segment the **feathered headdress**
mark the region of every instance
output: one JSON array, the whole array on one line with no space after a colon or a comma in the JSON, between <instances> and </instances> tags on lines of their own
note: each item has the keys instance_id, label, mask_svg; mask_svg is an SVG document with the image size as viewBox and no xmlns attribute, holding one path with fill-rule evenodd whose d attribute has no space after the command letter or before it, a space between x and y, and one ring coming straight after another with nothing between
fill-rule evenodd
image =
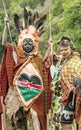
<instances>
[{"instance_id":1,"label":"feathered headdress","mask_svg":"<svg viewBox=\"0 0 81 130\"><path fill-rule=\"evenodd\" d=\"M24 6L23 17L23 22L22 26L20 25L19 16L18 14L14 14L14 20L15 26L19 34L22 30L23 30L27 28L27 27L31 25L35 27L39 37L44 31L45 31L43 27L43 24L46 18L47 18L47 14L42 15L44 16L39 16L38 12L32 13L31 11L27 11L27 10Z\"/></svg>"},{"instance_id":2,"label":"feathered headdress","mask_svg":"<svg viewBox=\"0 0 81 130\"><path fill-rule=\"evenodd\" d=\"M38 47L37 48L38 44L37 46L39 39L39 38L45 31L43 26L44 22L47 17L47 14L42 15L44 16L39 16L38 12L33 13L30 11L26 11L28 10L24 7L23 19L23 23L22 26L21 26L19 18L19 15L17 14L14 15L14 20L15 26L19 35L18 38L18 45L22 52L24 48L24 51L28 52L29 50L29 54L32 50L35 51L36 51ZM27 51L26 47L28 46L25 47L25 43L28 42L29 42L29 47ZM32 47L31 49L30 45L31 43ZM22 45L23 43L24 45Z\"/></svg>"}]
</instances>

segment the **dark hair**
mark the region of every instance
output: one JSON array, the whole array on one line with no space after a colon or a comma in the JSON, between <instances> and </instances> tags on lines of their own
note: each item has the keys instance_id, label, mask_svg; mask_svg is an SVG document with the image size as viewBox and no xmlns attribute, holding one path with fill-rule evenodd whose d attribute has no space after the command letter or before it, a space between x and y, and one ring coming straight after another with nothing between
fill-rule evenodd
<instances>
[{"instance_id":1,"label":"dark hair","mask_svg":"<svg viewBox=\"0 0 81 130\"><path fill-rule=\"evenodd\" d=\"M69 47L73 50L75 50L74 44L73 43L70 37L68 36L64 36L60 38L57 43L58 44L58 48L60 48L60 46L65 46L63 47L71 46Z\"/></svg>"}]
</instances>

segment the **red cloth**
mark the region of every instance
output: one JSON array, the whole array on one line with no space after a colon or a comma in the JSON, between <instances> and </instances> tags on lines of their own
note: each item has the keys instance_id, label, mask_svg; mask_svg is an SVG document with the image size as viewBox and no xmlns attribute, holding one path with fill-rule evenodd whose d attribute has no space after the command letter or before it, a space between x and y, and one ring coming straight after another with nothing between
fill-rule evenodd
<instances>
[{"instance_id":1,"label":"red cloth","mask_svg":"<svg viewBox=\"0 0 81 130\"><path fill-rule=\"evenodd\" d=\"M0 96L5 96L6 94L6 90L7 82L6 78L7 80L7 73L5 65L6 66L5 60L6 58L6 52L7 50L5 48L4 56L1 68L2 68L0 71Z\"/></svg>"},{"instance_id":2,"label":"red cloth","mask_svg":"<svg viewBox=\"0 0 81 130\"><path fill-rule=\"evenodd\" d=\"M43 69L44 77L43 78L44 82L45 96L45 113L48 114L49 110L50 108L51 110L51 104L52 100L51 102L52 98L51 91L50 92L50 87L51 79L50 72L49 68L46 68L45 65Z\"/></svg>"},{"instance_id":3,"label":"red cloth","mask_svg":"<svg viewBox=\"0 0 81 130\"><path fill-rule=\"evenodd\" d=\"M2 125L1 114L0 115L0 130L2 130Z\"/></svg>"},{"instance_id":4,"label":"red cloth","mask_svg":"<svg viewBox=\"0 0 81 130\"><path fill-rule=\"evenodd\" d=\"M13 54L12 56L13 49L11 44L8 44L6 49L5 50L5 51L2 64L0 75L0 96L5 96L7 91L8 87L13 86L13 79L15 74L19 68L27 59L27 56L24 60L20 59L20 62L18 59L18 64L15 64L13 58ZM35 102L32 106L32 108L36 111L37 111L39 119L40 119L41 125L41 130L47 130L46 125L46 118L44 104L45 106L44 92L44 90L41 95L37 98ZM30 62L34 62L40 73L41 77L43 77L42 68L42 57L41 59L40 55L37 55L33 57Z\"/></svg>"},{"instance_id":5,"label":"red cloth","mask_svg":"<svg viewBox=\"0 0 81 130\"><path fill-rule=\"evenodd\" d=\"M37 55L33 57L30 62L34 62L39 70L41 77L43 77L44 79L45 92L44 90L41 95L40 95L32 106L35 111L37 111L39 119L40 119L41 125L41 130L47 130L46 125L46 115L44 114L47 114L49 109L51 108L51 96L50 85L51 79L50 75L49 66L48 69L45 65L43 69L42 61L42 58L38 55ZM14 62L12 52L13 54L13 48L11 44L7 44L7 46L5 50L2 64L0 75L0 94L1 96L5 96L7 91L8 87L13 86L13 79L15 74L19 68L25 61L26 59L27 61L27 57L26 57L23 59L20 58L20 61L18 61L18 64L15 64ZM43 76L43 70L44 71L44 78ZM57 60L55 56L54 55L55 59L56 60Z\"/></svg>"},{"instance_id":6,"label":"red cloth","mask_svg":"<svg viewBox=\"0 0 81 130\"><path fill-rule=\"evenodd\" d=\"M0 96L5 96L8 89L8 86L12 86L13 84L13 72L14 74L13 69L15 64L13 58L13 54L12 56L13 49L11 44L8 44L6 48L5 49L4 55L1 67L0 76Z\"/></svg>"},{"instance_id":7,"label":"red cloth","mask_svg":"<svg viewBox=\"0 0 81 130\"><path fill-rule=\"evenodd\" d=\"M43 63L44 67L43 65L43 79L45 94L45 114L48 114L50 109L51 109L52 103L52 94L50 89L50 85L52 80L50 73L50 67L52 59L50 58L53 58L54 63L56 63L58 60L58 58L54 52L53 57L49 57L47 57Z\"/></svg>"},{"instance_id":8,"label":"red cloth","mask_svg":"<svg viewBox=\"0 0 81 130\"><path fill-rule=\"evenodd\" d=\"M2 130L2 125L1 114L3 111L2 110L1 99L0 100L0 130Z\"/></svg>"}]
</instances>

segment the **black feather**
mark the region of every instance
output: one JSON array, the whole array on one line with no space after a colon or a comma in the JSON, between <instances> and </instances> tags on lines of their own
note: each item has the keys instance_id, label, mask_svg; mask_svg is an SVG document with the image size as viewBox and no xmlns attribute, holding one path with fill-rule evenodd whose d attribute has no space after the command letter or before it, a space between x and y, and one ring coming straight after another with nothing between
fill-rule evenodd
<instances>
[{"instance_id":1,"label":"black feather","mask_svg":"<svg viewBox=\"0 0 81 130\"><path fill-rule=\"evenodd\" d=\"M33 18L34 24L35 22L39 17L39 15L37 11L33 14Z\"/></svg>"},{"instance_id":2,"label":"black feather","mask_svg":"<svg viewBox=\"0 0 81 130\"><path fill-rule=\"evenodd\" d=\"M15 26L18 32L19 34L20 32L20 28L19 15L18 14L14 14L14 20Z\"/></svg>"},{"instance_id":3,"label":"black feather","mask_svg":"<svg viewBox=\"0 0 81 130\"><path fill-rule=\"evenodd\" d=\"M35 23L36 29L38 30L43 24L47 17L47 14L44 15L38 19Z\"/></svg>"},{"instance_id":4,"label":"black feather","mask_svg":"<svg viewBox=\"0 0 81 130\"><path fill-rule=\"evenodd\" d=\"M34 23L33 19L33 15L31 11L29 11L29 25L33 25L33 21Z\"/></svg>"},{"instance_id":5,"label":"black feather","mask_svg":"<svg viewBox=\"0 0 81 130\"><path fill-rule=\"evenodd\" d=\"M38 35L39 37L47 30L44 30L44 28L38 31Z\"/></svg>"},{"instance_id":6,"label":"black feather","mask_svg":"<svg viewBox=\"0 0 81 130\"><path fill-rule=\"evenodd\" d=\"M19 34L22 28L23 29L27 27L27 26L31 25L35 26L37 31L38 31L38 35L41 36L43 32L44 34L45 31L43 27L44 21L46 20L47 16L47 14L45 14L42 16L41 17L37 11L33 13L32 12L27 10L25 7L25 5L24 5L22 6L24 10L23 15L24 21L22 22L24 22L23 26L24 28L21 27L20 24L19 19L20 19L18 14L14 14L14 20L15 26Z\"/></svg>"},{"instance_id":7,"label":"black feather","mask_svg":"<svg viewBox=\"0 0 81 130\"><path fill-rule=\"evenodd\" d=\"M23 18L24 16L25 27L27 27L28 23L28 18L29 14L25 7L24 8L24 13Z\"/></svg>"}]
</instances>

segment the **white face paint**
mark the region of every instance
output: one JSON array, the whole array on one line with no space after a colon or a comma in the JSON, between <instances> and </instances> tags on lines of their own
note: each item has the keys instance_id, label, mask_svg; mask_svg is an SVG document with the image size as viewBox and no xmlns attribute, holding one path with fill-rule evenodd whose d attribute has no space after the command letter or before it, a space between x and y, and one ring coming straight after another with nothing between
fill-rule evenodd
<instances>
[{"instance_id":1,"label":"white face paint","mask_svg":"<svg viewBox=\"0 0 81 130\"><path fill-rule=\"evenodd\" d=\"M19 33L18 42L18 50L19 48L21 52L22 51L23 54L27 54L28 56L29 53L33 54L37 54L38 49L38 45L39 39L38 32L37 32L35 27L31 25L30 26L21 31L20 35Z\"/></svg>"},{"instance_id":2,"label":"white face paint","mask_svg":"<svg viewBox=\"0 0 81 130\"><path fill-rule=\"evenodd\" d=\"M30 53L34 48L34 43L32 39L30 38L25 38L22 43L23 50L27 53Z\"/></svg>"}]
</instances>

